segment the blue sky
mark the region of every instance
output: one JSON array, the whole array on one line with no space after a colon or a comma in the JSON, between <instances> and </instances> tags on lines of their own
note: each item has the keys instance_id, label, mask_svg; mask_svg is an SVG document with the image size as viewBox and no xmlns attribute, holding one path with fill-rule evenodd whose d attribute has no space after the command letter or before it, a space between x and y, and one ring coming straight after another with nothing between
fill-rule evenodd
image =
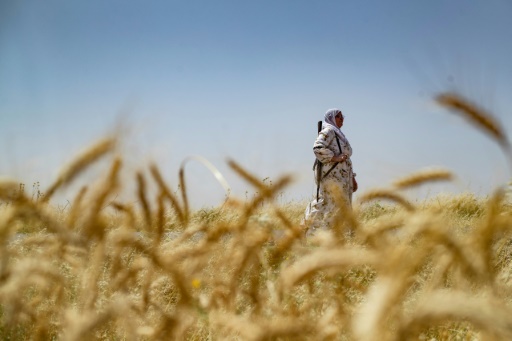
<instances>
[{"instance_id":1,"label":"blue sky","mask_svg":"<svg viewBox=\"0 0 512 341\"><path fill-rule=\"evenodd\" d=\"M316 123L328 108L339 107L347 117L343 128L354 149L353 160L361 190L389 185L393 179L429 166L443 166L459 175L455 183L434 186L409 195L417 196L440 191L457 192L469 190L485 195L511 177L504 155L492 141L460 118L436 106L431 98L439 92L455 90L481 104L500 120L507 131L511 131L512 55L512 2L507 0L473 1L462 0L438 1L233 1L28 1L3 0L0 5L0 173L29 184L39 180L44 190L67 160L84 147L122 124L126 132L124 141L127 172L145 168L150 161L155 161L175 188L180 164L189 155L202 155L219 168L233 188L234 195L245 196L246 186L226 165L226 158L233 158L262 178L274 179L287 172L297 178L282 199L308 199L314 192L311 165L314 158L311 148L316 134ZM215 205L223 199L223 189L200 163L189 162L185 169L194 206ZM73 188L62 196L70 200Z\"/></svg>"}]
</instances>

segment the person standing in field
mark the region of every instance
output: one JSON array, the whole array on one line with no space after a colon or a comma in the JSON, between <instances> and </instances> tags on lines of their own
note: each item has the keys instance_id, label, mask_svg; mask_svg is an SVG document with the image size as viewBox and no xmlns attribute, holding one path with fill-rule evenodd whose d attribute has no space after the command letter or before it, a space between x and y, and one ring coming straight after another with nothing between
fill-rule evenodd
<instances>
[{"instance_id":1,"label":"person standing in field","mask_svg":"<svg viewBox=\"0 0 512 341\"><path fill-rule=\"evenodd\" d=\"M332 227L332 221L339 209L339 204L346 205L346 208L351 208L352 198L352 193L357 191L358 185L355 178L356 174L353 171L351 159L352 153L352 149L348 140L340 129L343 125L344 121L344 116L340 109L328 109L325 114L321 129L314 143L313 149L316 159L314 168L315 172L315 181L317 185L317 193L316 197L307 207L305 213L304 222L307 229L307 235L312 235L318 229L328 229Z\"/></svg>"}]
</instances>

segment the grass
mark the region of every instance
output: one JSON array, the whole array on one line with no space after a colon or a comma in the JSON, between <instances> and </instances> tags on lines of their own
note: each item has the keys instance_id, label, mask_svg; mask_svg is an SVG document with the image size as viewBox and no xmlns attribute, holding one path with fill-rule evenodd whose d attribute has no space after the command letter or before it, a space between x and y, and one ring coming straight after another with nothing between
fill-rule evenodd
<instances>
[{"instance_id":1,"label":"grass","mask_svg":"<svg viewBox=\"0 0 512 341\"><path fill-rule=\"evenodd\" d=\"M306 240L301 223L306 202L280 203L278 198L291 180L285 176L272 182L258 177L234 161L228 162L232 169L256 189L254 197L241 200L229 198L219 206L191 211L188 205L183 172L178 192L171 190L155 165L147 166L152 178L145 178L142 171L133 174L134 185L119 182L123 159L115 153L115 140L106 138L79 155L44 193L37 187L31 196L14 181L0 180L0 339L10 340L303 340L503 340L512 338L512 210L504 191L499 190L484 199L471 193L438 196L421 202L411 202L402 190L415 186L423 186L432 181L451 181L452 175L444 170L428 170L405 176L388 188L367 190L354 205L353 216L337 220L339 225ZM51 197L97 160L111 156L111 166L96 183L82 189L67 207L52 207ZM132 205L120 201L114 193L125 186L134 189ZM456 110L471 110L473 122L495 122L479 118L479 111L462 103L458 96ZM501 145L506 145L504 132L487 128Z\"/></svg>"}]
</instances>

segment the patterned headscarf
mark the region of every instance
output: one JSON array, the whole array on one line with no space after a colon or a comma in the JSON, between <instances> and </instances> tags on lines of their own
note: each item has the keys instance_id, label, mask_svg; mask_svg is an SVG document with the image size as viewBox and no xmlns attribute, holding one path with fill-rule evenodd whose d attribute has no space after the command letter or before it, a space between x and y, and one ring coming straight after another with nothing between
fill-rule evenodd
<instances>
[{"instance_id":1,"label":"patterned headscarf","mask_svg":"<svg viewBox=\"0 0 512 341\"><path fill-rule=\"evenodd\" d=\"M338 113L342 114L341 110L340 110L336 108L332 108L334 109L330 109L325 113L323 126L324 128L327 126L332 128L335 132L337 136L345 142L348 143L348 142L345 136L337 126L336 124L335 117Z\"/></svg>"}]
</instances>

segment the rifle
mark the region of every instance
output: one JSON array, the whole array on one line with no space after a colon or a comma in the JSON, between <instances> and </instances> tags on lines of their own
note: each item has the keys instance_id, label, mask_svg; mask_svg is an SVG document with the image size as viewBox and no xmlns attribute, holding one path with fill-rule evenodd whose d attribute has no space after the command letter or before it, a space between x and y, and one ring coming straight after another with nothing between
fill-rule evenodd
<instances>
[{"instance_id":1,"label":"rifle","mask_svg":"<svg viewBox=\"0 0 512 341\"><path fill-rule=\"evenodd\" d=\"M317 197L317 201L318 203L319 195L319 191L322 174L322 169L323 165L316 157L313 167L314 172L315 170L315 177L317 185L317 194L316 192ZM318 134L318 136L321 131L322 127L322 121L318 121L317 126Z\"/></svg>"}]
</instances>

